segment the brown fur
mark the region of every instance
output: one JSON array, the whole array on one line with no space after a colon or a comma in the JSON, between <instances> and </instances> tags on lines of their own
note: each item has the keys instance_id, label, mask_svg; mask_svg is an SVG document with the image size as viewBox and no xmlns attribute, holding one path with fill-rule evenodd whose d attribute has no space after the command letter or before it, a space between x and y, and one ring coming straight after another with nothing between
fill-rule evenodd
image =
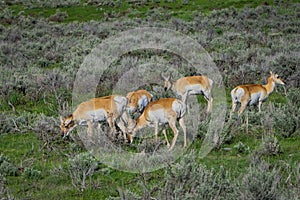
<instances>
[{"instance_id":1,"label":"brown fur","mask_svg":"<svg viewBox=\"0 0 300 200\"><path fill-rule=\"evenodd\" d=\"M115 103L114 99L117 95L110 95L112 96L107 96L98 98L94 98L80 104L75 111L64 119L60 116L61 123L60 127L62 132L65 136L67 133L78 125L79 125L80 120L84 120L87 122L88 126L88 134L90 137L91 133L91 129L92 127L93 117L87 113L90 111L92 111L100 109L104 109L106 112L108 117L107 120L111 129L113 129L116 133L115 121L118 117L119 118L122 113L119 113L116 102ZM124 131L125 133L125 128Z\"/></svg>"},{"instance_id":2,"label":"brown fur","mask_svg":"<svg viewBox=\"0 0 300 200\"><path fill-rule=\"evenodd\" d=\"M174 84L174 85L177 89L179 91L182 93L186 92L185 91L185 86L188 85L200 84L203 88L204 90L211 89L209 83L208 78L205 76L187 76L189 77L184 77L177 80Z\"/></svg>"},{"instance_id":3,"label":"brown fur","mask_svg":"<svg viewBox=\"0 0 300 200\"><path fill-rule=\"evenodd\" d=\"M184 147L186 147L186 128L185 126L183 117L186 111L186 105L181 101L175 98L163 98L156 101L150 102L146 107L144 111L141 116L137 119L135 126L130 128L130 132L133 132L135 136L137 131L143 128L152 124L155 128L155 137L157 142L158 128L159 122L155 119L151 118L150 113L160 109L164 110L163 111L163 116L159 116L161 117L165 117L165 119L173 131L174 135L171 146L170 145L167 138L166 133L165 127L163 125L163 133L168 146L170 146L170 150L172 150L173 149L177 139L178 133L178 131L176 127L176 121L179 121L179 123L183 130L184 134ZM178 105L182 105L182 107L178 108L180 110L174 110L173 105L175 102L175 100ZM132 143L133 137L133 136L129 134L129 138Z\"/></svg>"},{"instance_id":4,"label":"brown fur","mask_svg":"<svg viewBox=\"0 0 300 200\"><path fill-rule=\"evenodd\" d=\"M272 93L275 87L275 83L284 85L284 83L279 77L278 79L278 75L271 72L270 71L270 76L268 77L268 81L266 85L258 84L253 84L241 85L236 87L231 91L232 101L232 108L230 116L231 116L233 112L234 112L237 105L237 103L241 103L241 106L238 112L239 115L241 115L250 101L251 101L251 96L253 95L257 95L258 101L258 107L260 112L261 110L261 106L263 101L266 100L270 93ZM237 94L237 93L239 89L242 89L244 93L243 95Z\"/></svg>"},{"instance_id":5,"label":"brown fur","mask_svg":"<svg viewBox=\"0 0 300 200\"><path fill-rule=\"evenodd\" d=\"M171 83L171 79L170 81L171 76L166 77L162 75L161 75L165 82L164 86L165 90L172 89L177 95L181 96L181 100L186 103L187 103L187 97L192 94L202 94L208 102L207 113L210 113L212 110L212 104L213 100L212 95L212 87L213 81L206 76L200 75L202 76L193 76L183 77L179 79L173 83ZM192 88L192 86L196 86L194 85L199 85L201 86L201 90Z\"/></svg>"},{"instance_id":6,"label":"brown fur","mask_svg":"<svg viewBox=\"0 0 300 200\"><path fill-rule=\"evenodd\" d=\"M143 108L139 108L139 104L138 106L139 101L142 97L143 96L145 95L147 98L149 103L150 101L151 103L152 97L152 96L148 91L144 90L136 90L138 91L129 92L126 97L129 101L128 106L127 104L128 108L130 108L134 111L139 110L137 109L143 110Z\"/></svg>"}]
</instances>

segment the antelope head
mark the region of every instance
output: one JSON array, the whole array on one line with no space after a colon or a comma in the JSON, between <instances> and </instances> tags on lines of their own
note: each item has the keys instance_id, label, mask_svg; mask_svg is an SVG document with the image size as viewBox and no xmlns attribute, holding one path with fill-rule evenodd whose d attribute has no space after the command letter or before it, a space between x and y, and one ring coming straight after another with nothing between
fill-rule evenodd
<instances>
[{"instance_id":1,"label":"antelope head","mask_svg":"<svg viewBox=\"0 0 300 200\"><path fill-rule=\"evenodd\" d=\"M136 120L131 120L128 124L126 131L127 139L129 142L130 143L134 142L133 141L133 137L136 135L136 131L134 130L137 124Z\"/></svg>"},{"instance_id":2,"label":"antelope head","mask_svg":"<svg viewBox=\"0 0 300 200\"><path fill-rule=\"evenodd\" d=\"M64 139L77 125L76 126L75 121L73 119L73 115L68 115L70 116L67 116L64 120L62 116L60 116L61 126L60 124L61 133Z\"/></svg>"},{"instance_id":3,"label":"antelope head","mask_svg":"<svg viewBox=\"0 0 300 200\"><path fill-rule=\"evenodd\" d=\"M172 85L172 84L171 80L172 76L171 72L168 76L164 76L162 72L161 74L161 78L165 81L164 84L164 90L166 91L170 89L171 89Z\"/></svg>"},{"instance_id":4,"label":"antelope head","mask_svg":"<svg viewBox=\"0 0 300 200\"><path fill-rule=\"evenodd\" d=\"M285 85L285 84L281 78L279 78L279 75L274 73L271 71L270 72L270 76L276 84L278 84Z\"/></svg>"}]
</instances>

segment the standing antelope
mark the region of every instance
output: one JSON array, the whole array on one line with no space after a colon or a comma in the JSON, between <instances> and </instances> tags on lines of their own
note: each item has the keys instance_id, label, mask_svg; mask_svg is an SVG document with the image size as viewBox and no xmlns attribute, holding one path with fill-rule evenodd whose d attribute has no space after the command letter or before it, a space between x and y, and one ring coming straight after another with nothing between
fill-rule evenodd
<instances>
[{"instance_id":1,"label":"standing antelope","mask_svg":"<svg viewBox=\"0 0 300 200\"><path fill-rule=\"evenodd\" d=\"M128 112L131 114L136 112L137 111L141 113L142 113L144 109L149 103L152 99L153 98L152 94L151 94L145 90L136 90L138 91L129 92L126 97L129 101L127 107Z\"/></svg>"},{"instance_id":2,"label":"standing antelope","mask_svg":"<svg viewBox=\"0 0 300 200\"><path fill-rule=\"evenodd\" d=\"M124 111L127 105L127 101L126 97L121 96L117 95L107 96L98 98L94 98L84 102L79 105L75 111L64 119L60 116L61 123L60 127L63 135L65 137L77 126L87 124L88 128L87 132L89 136L91 136L92 130L92 122L98 122L107 121L111 129L116 133L116 129L115 122L119 127L125 135L125 127L122 120L122 116L125 112Z\"/></svg>"},{"instance_id":3,"label":"standing antelope","mask_svg":"<svg viewBox=\"0 0 300 200\"><path fill-rule=\"evenodd\" d=\"M266 100L270 93L272 93L275 87L276 82L278 84L284 85L284 82L279 78L277 74L271 72L270 70L270 76L268 77L268 81L266 85L256 84L241 85L236 87L231 91L232 103L232 109L230 115L231 116L233 115L232 114L235 110L238 103L241 103L241 106L238 112L239 117L245 109L248 104L251 105L258 103L259 113L261 109L262 102Z\"/></svg>"},{"instance_id":4,"label":"standing antelope","mask_svg":"<svg viewBox=\"0 0 300 200\"><path fill-rule=\"evenodd\" d=\"M198 94L202 94L207 101L208 103L207 111L205 112L210 113L212 110L212 104L213 100L212 95L212 91L213 81L207 77L202 75L200 76L193 76L183 77L174 82L171 81L171 73L170 75L166 77L162 74L161 75L165 82L164 85L165 92L166 91L170 89L178 95L184 103L187 103L187 98L189 95Z\"/></svg>"},{"instance_id":5,"label":"standing antelope","mask_svg":"<svg viewBox=\"0 0 300 200\"><path fill-rule=\"evenodd\" d=\"M179 121L180 126L183 130L184 136L184 147L186 147L186 128L183 117L186 112L186 104L180 100L173 98L163 98L156 101L150 102L146 107L144 111L141 116L137 119L135 124L129 125L128 129L130 134L128 134L128 138L131 143L137 132L141 129L147 126L155 126L155 139L157 143L158 127L159 125L163 125L163 133L168 146L170 151L173 149L178 135L178 130L176 127L176 121ZM170 145L166 135L165 124L168 123L172 130L174 134L174 138L173 138L171 146Z\"/></svg>"}]
</instances>

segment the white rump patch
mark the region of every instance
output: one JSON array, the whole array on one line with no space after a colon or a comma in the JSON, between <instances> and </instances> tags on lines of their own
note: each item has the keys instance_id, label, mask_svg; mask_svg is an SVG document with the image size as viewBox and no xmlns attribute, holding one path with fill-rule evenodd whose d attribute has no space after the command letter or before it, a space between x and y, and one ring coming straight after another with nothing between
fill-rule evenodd
<instances>
[{"instance_id":1,"label":"white rump patch","mask_svg":"<svg viewBox=\"0 0 300 200\"><path fill-rule=\"evenodd\" d=\"M231 93L232 99L234 99L235 102L241 102L241 98L244 96L245 92L243 88L238 88L235 92L235 89L233 89Z\"/></svg>"},{"instance_id":2,"label":"white rump patch","mask_svg":"<svg viewBox=\"0 0 300 200\"><path fill-rule=\"evenodd\" d=\"M177 117L183 117L186 112L186 106L182 101L176 100L175 100L172 105L172 110L176 112L177 113Z\"/></svg>"}]
</instances>

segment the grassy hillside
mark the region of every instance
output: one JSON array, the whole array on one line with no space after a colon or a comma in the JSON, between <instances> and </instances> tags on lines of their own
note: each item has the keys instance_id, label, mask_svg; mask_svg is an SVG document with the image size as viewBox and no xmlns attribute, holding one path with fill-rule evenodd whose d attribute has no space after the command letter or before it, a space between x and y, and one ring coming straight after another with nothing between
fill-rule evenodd
<instances>
[{"instance_id":1,"label":"grassy hillside","mask_svg":"<svg viewBox=\"0 0 300 200\"><path fill-rule=\"evenodd\" d=\"M63 1L46 2L26 3L27 2L13 4L9 7L16 13L23 11L25 15L28 15L38 17L49 17L54 14L58 8L63 12L68 12L68 17L65 22L76 21L81 21L100 20L107 17L118 18L126 16L133 18L137 17L140 18L145 18L149 12L157 10L157 8L160 12L169 13L173 17L178 17L182 19L189 20L193 20L193 12L198 12L200 11L207 14L212 10L219 9L228 8L232 6L236 8L251 7L255 7L262 4L268 5L273 3L273 1L220 1L222 0L212 1L203 0L195 1L179 1L175 0L167 1L107 1L67 1L63 3Z\"/></svg>"},{"instance_id":2,"label":"grassy hillside","mask_svg":"<svg viewBox=\"0 0 300 200\"><path fill-rule=\"evenodd\" d=\"M0 1L0 61L1 65L0 86L0 199L187 199L300 199L300 139L299 116L300 110L299 27L299 17L300 5L298 1L175 1L110 1L106 0L72 1ZM256 107L248 107L246 112L239 118L235 115L231 120L227 114L218 144L205 158L199 158L199 152L208 129L210 118L205 117L206 102L200 94L198 98L200 109L200 119L195 138L184 154L166 167L152 172L131 173L117 170L104 164L104 160L95 157L89 153L75 131L67 139L62 139L59 130L59 114L65 115L72 112L72 93L77 71L85 58L98 44L122 31L138 27L160 27L175 30L197 41L211 56L223 78L223 83L226 89L227 113L229 113L231 104L230 92L236 85L248 83L265 83L270 70L279 74L286 84L286 95L283 87L278 86L263 105L263 112L258 113ZM109 95L120 78L134 66L141 66L155 63L159 66L169 66L179 70L184 76L195 73L189 62L178 55L163 51L149 50L131 52L121 56L106 70L97 87L97 96ZM123 149L134 152L142 150L153 151L155 145L152 138L147 138L148 143L138 139L133 145L119 143ZM173 93L161 93L163 81L153 79L151 84L142 87L151 91L155 98ZM172 138L171 130L167 135Z\"/></svg>"}]
</instances>

